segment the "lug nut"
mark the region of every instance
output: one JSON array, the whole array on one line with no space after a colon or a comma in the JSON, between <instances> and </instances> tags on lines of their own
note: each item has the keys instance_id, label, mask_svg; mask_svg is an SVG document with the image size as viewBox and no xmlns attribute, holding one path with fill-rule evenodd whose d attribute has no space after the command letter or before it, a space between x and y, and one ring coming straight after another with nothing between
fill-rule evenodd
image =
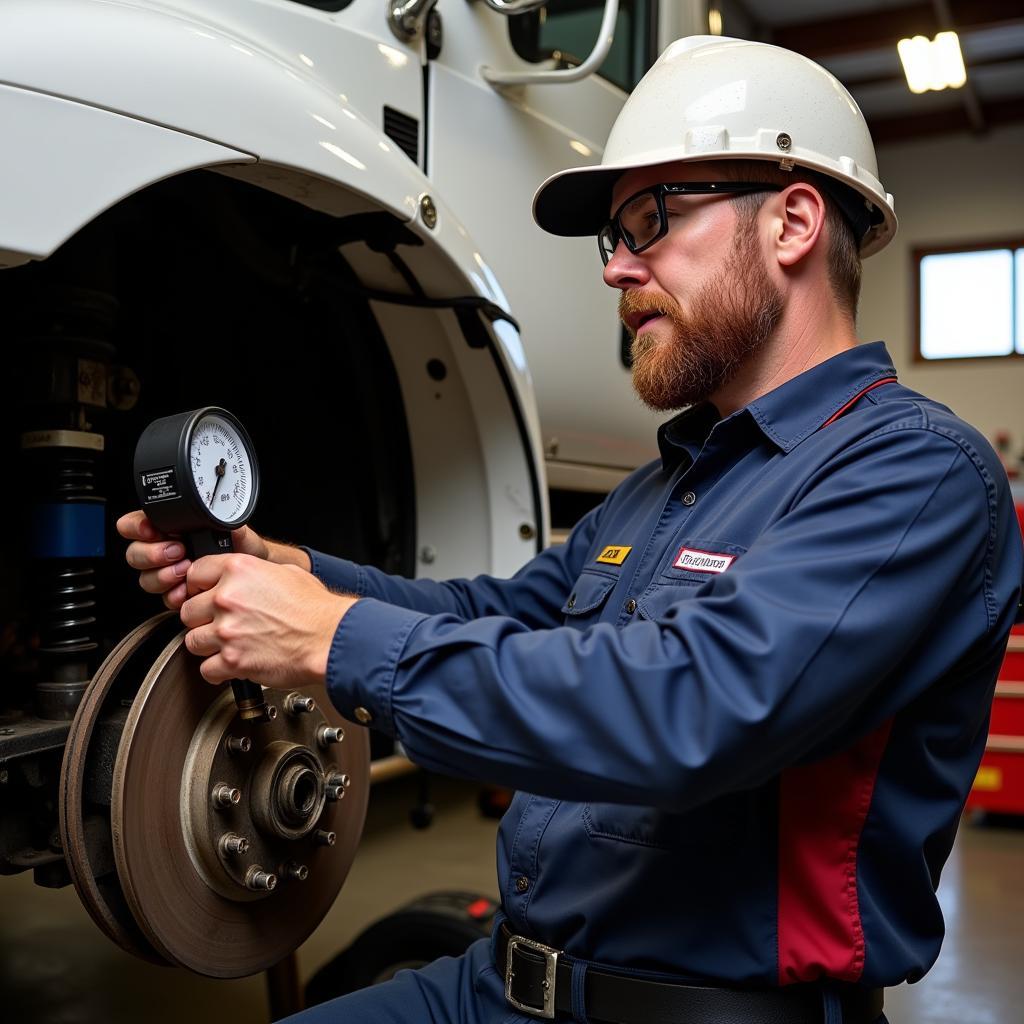
<instances>
[{"instance_id":1,"label":"lug nut","mask_svg":"<svg viewBox=\"0 0 1024 1024\"><path fill-rule=\"evenodd\" d=\"M285 708L289 714L296 715L313 712L316 708L316 704L315 699L297 692L294 692L287 695L284 701Z\"/></svg>"},{"instance_id":2,"label":"lug nut","mask_svg":"<svg viewBox=\"0 0 1024 1024\"><path fill-rule=\"evenodd\" d=\"M335 845L336 841L336 832L319 829L314 832L315 841L320 845L331 847Z\"/></svg>"},{"instance_id":3,"label":"lug nut","mask_svg":"<svg viewBox=\"0 0 1024 1024\"><path fill-rule=\"evenodd\" d=\"M221 838L219 845L222 854L227 855L236 855L245 854L249 848L249 840L243 836L238 835L234 833L226 833Z\"/></svg>"},{"instance_id":4,"label":"lug nut","mask_svg":"<svg viewBox=\"0 0 1024 1024\"><path fill-rule=\"evenodd\" d=\"M252 747L252 742L250 738L246 736L228 736L226 742L226 748L231 753L248 753Z\"/></svg>"},{"instance_id":5,"label":"lug nut","mask_svg":"<svg viewBox=\"0 0 1024 1024\"><path fill-rule=\"evenodd\" d=\"M245 884L248 889L258 891L271 891L276 887L278 880L276 875L265 871L259 865L253 865L248 870L245 877Z\"/></svg>"},{"instance_id":6,"label":"lug nut","mask_svg":"<svg viewBox=\"0 0 1024 1024\"><path fill-rule=\"evenodd\" d=\"M304 881L308 878L309 870L307 866L293 861L285 863L283 868L283 872L288 878L299 881Z\"/></svg>"},{"instance_id":7,"label":"lug nut","mask_svg":"<svg viewBox=\"0 0 1024 1024\"><path fill-rule=\"evenodd\" d=\"M341 742L344 737L344 732L342 728L325 725L321 725L317 731L317 740L320 747L326 748L335 743Z\"/></svg>"},{"instance_id":8,"label":"lug nut","mask_svg":"<svg viewBox=\"0 0 1024 1024\"><path fill-rule=\"evenodd\" d=\"M215 806L219 809L226 809L239 803L241 799L241 791L224 783L218 783L213 788L211 796Z\"/></svg>"}]
</instances>

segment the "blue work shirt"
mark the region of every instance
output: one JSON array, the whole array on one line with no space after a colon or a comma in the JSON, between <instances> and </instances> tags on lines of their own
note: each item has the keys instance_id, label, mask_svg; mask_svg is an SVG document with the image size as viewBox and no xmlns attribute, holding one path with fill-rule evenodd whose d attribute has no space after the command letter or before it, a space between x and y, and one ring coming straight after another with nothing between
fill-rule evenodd
<instances>
[{"instance_id":1,"label":"blue work shirt","mask_svg":"<svg viewBox=\"0 0 1024 1024\"><path fill-rule=\"evenodd\" d=\"M332 640L327 679L331 698L348 718L360 706L423 767L518 789L497 840L501 898L511 929L587 960L687 978L774 985L830 978L878 987L920 978L938 955L944 925L934 891L984 747L991 696L1020 593L1022 547L1004 471L985 439L946 408L898 384L882 343L843 351L720 421L711 405L697 406L665 424L659 432L661 459L635 471L574 529L566 543L539 554L510 580L407 581L313 551L313 571L326 583L367 597L348 612Z\"/></svg>"}]
</instances>

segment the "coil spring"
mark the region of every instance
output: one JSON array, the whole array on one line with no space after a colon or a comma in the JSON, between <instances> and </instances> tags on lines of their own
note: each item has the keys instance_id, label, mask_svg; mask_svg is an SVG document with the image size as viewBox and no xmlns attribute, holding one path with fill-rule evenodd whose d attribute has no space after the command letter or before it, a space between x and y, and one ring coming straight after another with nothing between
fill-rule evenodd
<instances>
[{"instance_id":1,"label":"coil spring","mask_svg":"<svg viewBox=\"0 0 1024 1024\"><path fill-rule=\"evenodd\" d=\"M93 651L99 646L95 629L97 621L96 570L91 567L42 566L38 569L41 592L40 651L47 654L66 654Z\"/></svg>"}]
</instances>

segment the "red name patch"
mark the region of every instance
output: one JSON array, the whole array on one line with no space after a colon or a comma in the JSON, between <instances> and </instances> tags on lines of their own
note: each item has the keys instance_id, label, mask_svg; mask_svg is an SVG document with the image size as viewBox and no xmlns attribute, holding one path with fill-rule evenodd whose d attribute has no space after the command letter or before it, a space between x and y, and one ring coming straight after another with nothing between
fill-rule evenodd
<instances>
[{"instance_id":1,"label":"red name patch","mask_svg":"<svg viewBox=\"0 0 1024 1024\"><path fill-rule=\"evenodd\" d=\"M695 572L712 573L722 573L730 567L736 556L693 549L683 547L673 564L674 568Z\"/></svg>"}]
</instances>

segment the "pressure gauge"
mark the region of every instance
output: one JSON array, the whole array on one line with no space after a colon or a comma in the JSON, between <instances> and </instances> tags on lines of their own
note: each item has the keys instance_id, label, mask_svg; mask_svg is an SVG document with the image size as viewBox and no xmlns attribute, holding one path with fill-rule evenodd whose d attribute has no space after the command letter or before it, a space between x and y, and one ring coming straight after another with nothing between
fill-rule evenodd
<instances>
[{"instance_id":1,"label":"pressure gauge","mask_svg":"<svg viewBox=\"0 0 1024 1024\"><path fill-rule=\"evenodd\" d=\"M140 436L135 455L135 483L143 510L157 528L166 533L182 534L198 531L227 531L244 525L254 510L258 494L259 478L257 463L251 442L241 423L226 410L216 407L207 407L155 420Z\"/></svg>"},{"instance_id":2,"label":"pressure gauge","mask_svg":"<svg viewBox=\"0 0 1024 1024\"><path fill-rule=\"evenodd\" d=\"M190 559L233 551L231 531L244 525L254 511L259 487L258 467L251 442L240 422L226 410L213 406L157 419L146 428L137 444L134 463L135 486L143 509L154 526L163 533L180 537ZM232 687L242 719L269 719L270 713L259 685L247 680L232 680Z\"/></svg>"}]
</instances>

